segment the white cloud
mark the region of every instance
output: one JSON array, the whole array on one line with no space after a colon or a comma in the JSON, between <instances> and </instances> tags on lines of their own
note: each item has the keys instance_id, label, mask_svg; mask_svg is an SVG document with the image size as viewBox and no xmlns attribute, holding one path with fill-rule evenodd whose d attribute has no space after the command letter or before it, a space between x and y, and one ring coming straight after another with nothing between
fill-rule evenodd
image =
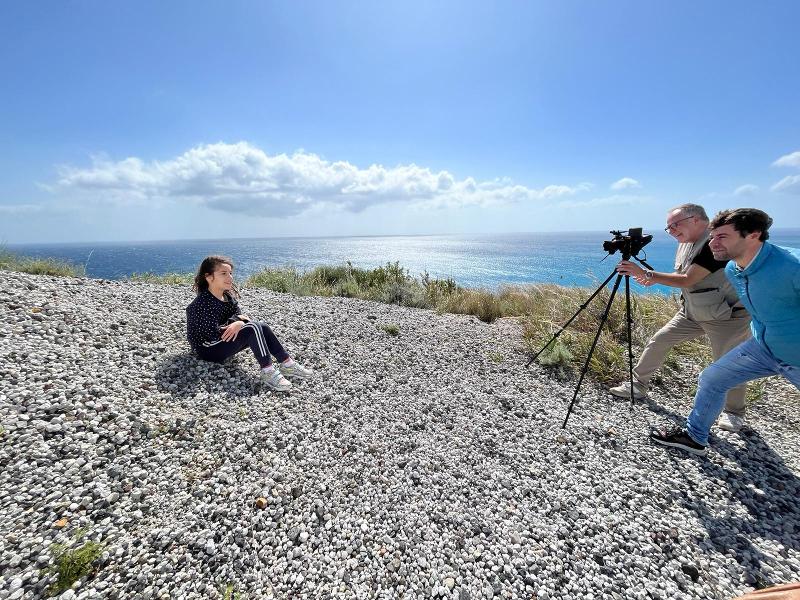
<instances>
[{"instance_id":1,"label":"white cloud","mask_svg":"<svg viewBox=\"0 0 800 600\"><path fill-rule=\"evenodd\" d=\"M623 177L611 185L610 188L611 190L618 191L628 189L637 189L642 187L640 183L636 180L632 178L628 177Z\"/></svg>"},{"instance_id":2,"label":"white cloud","mask_svg":"<svg viewBox=\"0 0 800 600\"><path fill-rule=\"evenodd\" d=\"M776 160L773 164L773 166L790 167L796 167L800 168L800 151L795 151L795 152L785 155Z\"/></svg>"},{"instance_id":3,"label":"white cloud","mask_svg":"<svg viewBox=\"0 0 800 600\"><path fill-rule=\"evenodd\" d=\"M771 191L795 194L800 194L800 175L791 175L784 178L776 183L771 187ZM800 150L781 157L774 162L773 166L800 168Z\"/></svg>"},{"instance_id":4,"label":"white cloud","mask_svg":"<svg viewBox=\"0 0 800 600\"><path fill-rule=\"evenodd\" d=\"M800 175L796 175L792 176L787 176L775 184L771 188L772 191L796 194L800 194Z\"/></svg>"},{"instance_id":5,"label":"white cloud","mask_svg":"<svg viewBox=\"0 0 800 600\"><path fill-rule=\"evenodd\" d=\"M746 184L737 188L734 192L734 196L751 196L755 194L759 191L759 187L755 185L751 184Z\"/></svg>"},{"instance_id":6,"label":"white cloud","mask_svg":"<svg viewBox=\"0 0 800 600\"><path fill-rule=\"evenodd\" d=\"M649 196L629 195L621 195L620 194L603 197L598 197L586 200L566 200L558 203L558 207L569 208L582 208L612 206L631 206L645 203L653 199Z\"/></svg>"},{"instance_id":7,"label":"white cloud","mask_svg":"<svg viewBox=\"0 0 800 600\"><path fill-rule=\"evenodd\" d=\"M63 167L54 190L76 190L119 202L155 201L169 199L189 201L218 210L258 216L278 217L297 214L314 205L333 205L356 212L375 204L401 202L427 206L484 206L532 201L547 201L589 190L592 185L583 183L573 187L565 185L549 185L541 189L533 189L504 180L476 181L472 178L458 180L446 171L435 172L413 164L389 168L376 164L363 169L344 161L331 162L305 151L271 156L251 144L242 142L235 144L218 143L196 147L171 160L146 162L134 157L115 162L94 156L92 168Z\"/></svg>"}]
</instances>

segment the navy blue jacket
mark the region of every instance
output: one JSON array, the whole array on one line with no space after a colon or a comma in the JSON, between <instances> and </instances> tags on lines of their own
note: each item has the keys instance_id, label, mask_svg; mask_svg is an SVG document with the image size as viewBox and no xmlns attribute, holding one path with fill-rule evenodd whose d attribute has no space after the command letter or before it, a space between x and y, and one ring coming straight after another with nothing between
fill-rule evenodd
<instances>
[{"instance_id":1,"label":"navy blue jacket","mask_svg":"<svg viewBox=\"0 0 800 600\"><path fill-rule=\"evenodd\" d=\"M186 307L187 319L187 338L192 348L196 351L200 348L207 346L211 343L219 340L221 332L220 327L237 320L244 320L237 317L241 312L238 302L229 293L225 293L226 302L221 301L208 291L204 290Z\"/></svg>"}]
</instances>

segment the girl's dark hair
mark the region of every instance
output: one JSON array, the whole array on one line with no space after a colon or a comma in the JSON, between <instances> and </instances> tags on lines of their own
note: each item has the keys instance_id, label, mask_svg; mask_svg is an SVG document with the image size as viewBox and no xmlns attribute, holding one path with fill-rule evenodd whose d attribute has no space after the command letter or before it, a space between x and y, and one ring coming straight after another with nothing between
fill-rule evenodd
<instances>
[{"instance_id":1,"label":"girl's dark hair","mask_svg":"<svg viewBox=\"0 0 800 600\"><path fill-rule=\"evenodd\" d=\"M768 231L774 220L763 211L753 208L739 208L731 210L724 210L715 215L710 224L711 229L731 224L735 230L743 237L754 232L760 232L759 241L766 241L769 237Z\"/></svg>"},{"instance_id":2,"label":"girl's dark hair","mask_svg":"<svg viewBox=\"0 0 800 600\"><path fill-rule=\"evenodd\" d=\"M201 263L194 279L193 288L198 295L209 288L206 276L214 273L218 266L224 264L230 266L233 272L234 264L231 258L219 255L212 255L206 257ZM231 291L231 295L238 298L240 295L237 287L234 285Z\"/></svg>"}]
</instances>

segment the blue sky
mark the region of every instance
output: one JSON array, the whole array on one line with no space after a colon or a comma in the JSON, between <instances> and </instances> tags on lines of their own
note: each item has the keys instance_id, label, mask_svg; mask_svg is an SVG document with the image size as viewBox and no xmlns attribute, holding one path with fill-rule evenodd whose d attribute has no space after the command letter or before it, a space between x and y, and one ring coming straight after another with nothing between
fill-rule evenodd
<instances>
[{"instance_id":1,"label":"blue sky","mask_svg":"<svg viewBox=\"0 0 800 600\"><path fill-rule=\"evenodd\" d=\"M800 35L800 2L769 2L407 2L5 2L0 5L0 242L85 241L308 235L466 233L609 229L629 226L662 227L666 209L681 202L701 202L710 212L734 206L757 206L771 213L778 227L800 227Z\"/></svg>"}]
</instances>

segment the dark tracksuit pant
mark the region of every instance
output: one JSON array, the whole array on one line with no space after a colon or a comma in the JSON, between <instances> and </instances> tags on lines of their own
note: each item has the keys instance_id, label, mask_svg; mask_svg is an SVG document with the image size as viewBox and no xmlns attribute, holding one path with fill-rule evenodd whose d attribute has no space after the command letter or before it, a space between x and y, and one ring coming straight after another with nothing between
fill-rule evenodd
<instances>
[{"instance_id":1,"label":"dark tracksuit pant","mask_svg":"<svg viewBox=\"0 0 800 600\"><path fill-rule=\"evenodd\" d=\"M208 342L202 347L197 349L198 355L205 360L220 363L247 347L251 349L262 368L269 366L272 362L271 354L281 363L289 357L275 335L266 323L250 321L246 323L239 332L235 340L227 342L220 340L213 342Z\"/></svg>"}]
</instances>

